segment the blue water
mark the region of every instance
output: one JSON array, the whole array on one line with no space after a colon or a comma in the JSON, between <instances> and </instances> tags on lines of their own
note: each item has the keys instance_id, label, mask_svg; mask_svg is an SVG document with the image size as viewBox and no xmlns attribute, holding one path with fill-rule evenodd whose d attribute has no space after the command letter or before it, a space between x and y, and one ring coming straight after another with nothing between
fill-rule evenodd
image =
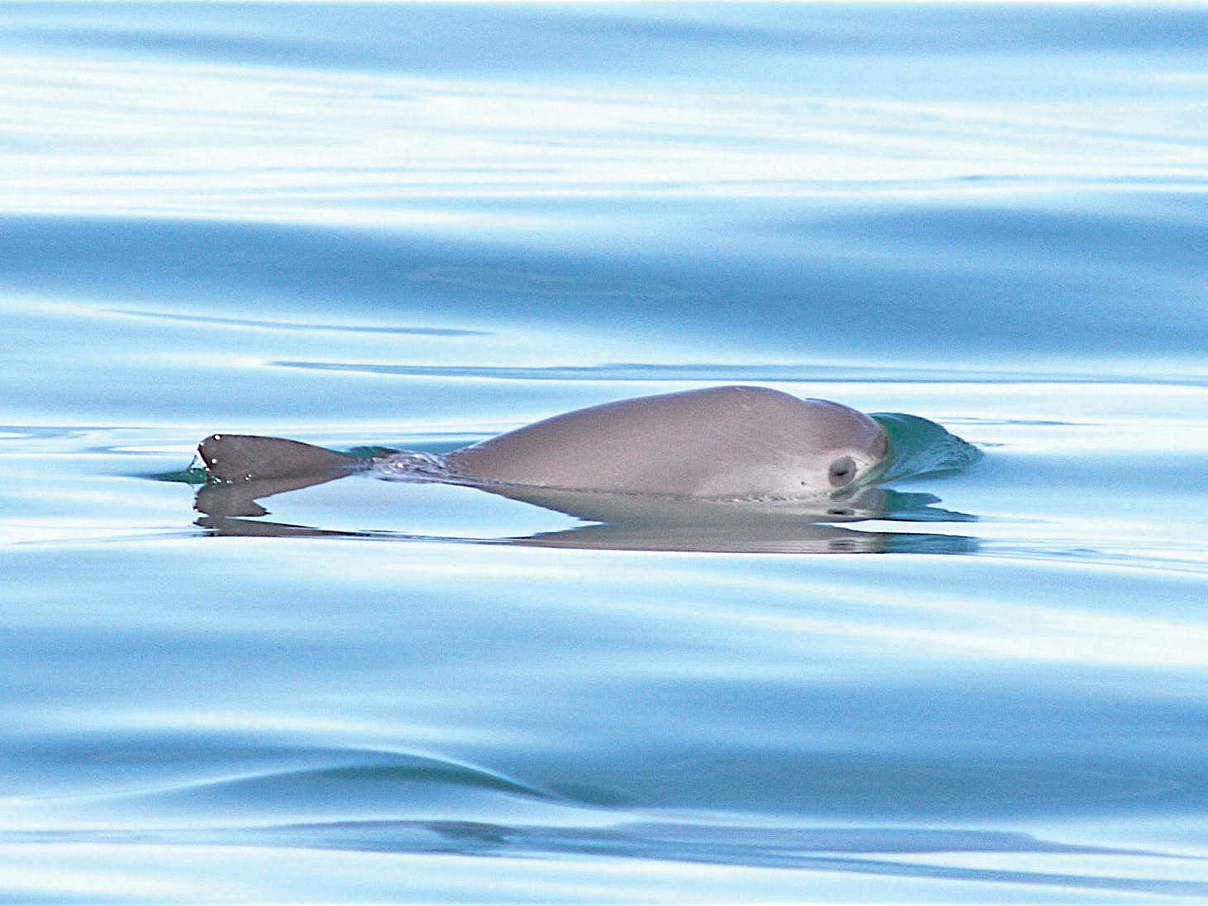
<instances>
[{"instance_id":1,"label":"blue water","mask_svg":"<svg viewBox=\"0 0 1208 906\"><path fill-rule=\"evenodd\" d=\"M1208 8L1075 5L3 5L0 12L0 901L7 903L1208 903ZM981 460L941 472L904 467L867 507L827 522L760 513L711 521L650 512L610 522L456 486L381 481L369 472L218 508L190 470L197 441L216 431L280 435L346 450L367 445L442 453L553 413L625 397L740 381L931 420L977 446ZM919 421L897 425L923 450Z\"/></svg>"}]
</instances>

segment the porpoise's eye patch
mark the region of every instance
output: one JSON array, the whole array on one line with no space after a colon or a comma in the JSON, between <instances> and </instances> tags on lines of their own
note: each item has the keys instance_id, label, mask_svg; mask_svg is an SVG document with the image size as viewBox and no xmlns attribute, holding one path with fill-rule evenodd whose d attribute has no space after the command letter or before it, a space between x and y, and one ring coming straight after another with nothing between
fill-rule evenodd
<instances>
[{"instance_id":1,"label":"porpoise's eye patch","mask_svg":"<svg viewBox=\"0 0 1208 906\"><path fill-rule=\"evenodd\" d=\"M850 483L855 477L857 469L854 460L847 455L835 460L830 466L828 476L831 486L839 487Z\"/></svg>"}]
</instances>

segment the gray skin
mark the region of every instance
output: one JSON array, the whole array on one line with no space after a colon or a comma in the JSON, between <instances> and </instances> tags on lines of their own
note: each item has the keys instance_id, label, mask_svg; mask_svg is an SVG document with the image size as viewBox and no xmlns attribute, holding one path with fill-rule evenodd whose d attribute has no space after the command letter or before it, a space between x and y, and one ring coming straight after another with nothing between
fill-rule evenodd
<instances>
[{"instance_id":1,"label":"gray skin","mask_svg":"<svg viewBox=\"0 0 1208 906\"><path fill-rule=\"evenodd\" d=\"M314 482L306 481L308 477L328 473L335 477L360 465L356 459L347 455L305 443L280 438L232 434L215 434L202 441L198 450L211 476L223 482L243 482L273 479L286 481L296 478L301 480L300 487Z\"/></svg>"},{"instance_id":2,"label":"gray skin","mask_svg":"<svg viewBox=\"0 0 1208 906\"><path fill-rule=\"evenodd\" d=\"M798 398L772 389L744 386L726 386L617 401L556 416L446 455L445 462L453 475L469 481L558 489L705 498L818 496L851 485L878 467L888 451L885 430L869 416L835 402Z\"/></svg>"},{"instance_id":3,"label":"gray skin","mask_svg":"<svg viewBox=\"0 0 1208 906\"><path fill-rule=\"evenodd\" d=\"M765 387L727 386L623 400L558 415L444 456L445 479L515 496L508 488L715 499L821 497L847 488L876 473L888 451L886 431L869 416L835 402L797 398ZM372 465L332 451L288 440L241 435L215 435L202 443L199 450L213 477L225 482L246 482L320 476L325 480ZM375 461L380 469L419 454L399 454Z\"/></svg>"}]
</instances>

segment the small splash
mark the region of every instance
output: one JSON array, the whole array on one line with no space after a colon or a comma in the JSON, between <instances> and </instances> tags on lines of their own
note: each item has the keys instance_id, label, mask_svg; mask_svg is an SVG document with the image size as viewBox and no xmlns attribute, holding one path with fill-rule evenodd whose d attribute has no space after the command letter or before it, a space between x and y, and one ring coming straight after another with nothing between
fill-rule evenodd
<instances>
[{"instance_id":1,"label":"small splash","mask_svg":"<svg viewBox=\"0 0 1208 906\"><path fill-rule=\"evenodd\" d=\"M460 483L455 475L451 473L443 457L437 454L420 451L404 451L392 450L383 455L372 457L376 476L385 480L418 481L429 481L455 484Z\"/></svg>"}]
</instances>

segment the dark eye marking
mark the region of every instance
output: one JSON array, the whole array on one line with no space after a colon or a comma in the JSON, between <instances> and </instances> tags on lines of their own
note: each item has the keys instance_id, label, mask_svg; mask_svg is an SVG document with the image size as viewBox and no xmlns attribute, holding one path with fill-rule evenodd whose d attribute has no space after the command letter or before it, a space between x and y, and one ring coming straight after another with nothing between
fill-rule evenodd
<instances>
[{"instance_id":1,"label":"dark eye marking","mask_svg":"<svg viewBox=\"0 0 1208 906\"><path fill-rule=\"evenodd\" d=\"M839 487L848 484L855 478L857 469L856 464L850 456L844 456L835 460L830 466L828 476L830 483L833 487Z\"/></svg>"}]
</instances>

